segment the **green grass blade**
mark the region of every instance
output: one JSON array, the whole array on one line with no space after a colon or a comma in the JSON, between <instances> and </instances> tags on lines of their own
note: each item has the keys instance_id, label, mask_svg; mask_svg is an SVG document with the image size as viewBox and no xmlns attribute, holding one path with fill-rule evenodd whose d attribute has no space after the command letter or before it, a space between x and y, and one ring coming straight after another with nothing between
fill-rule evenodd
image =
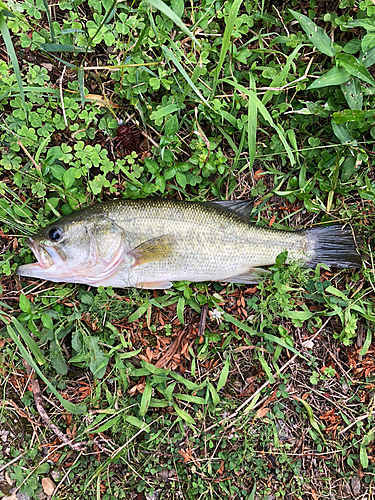
<instances>
[{"instance_id":1,"label":"green grass blade","mask_svg":"<svg viewBox=\"0 0 375 500\"><path fill-rule=\"evenodd\" d=\"M92 49L88 49L84 47L79 47L72 45L67 44L51 43L40 43L39 45L41 49L45 51L46 52L71 52L76 53L85 52L87 49L87 52L92 52Z\"/></svg>"},{"instance_id":2,"label":"green grass blade","mask_svg":"<svg viewBox=\"0 0 375 500\"><path fill-rule=\"evenodd\" d=\"M84 80L84 70L83 68L79 68L78 71L78 83L81 100L82 106L84 106L85 102Z\"/></svg>"},{"instance_id":3,"label":"green grass blade","mask_svg":"<svg viewBox=\"0 0 375 500\"><path fill-rule=\"evenodd\" d=\"M270 342L275 343L288 350L289 350L303 359L307 361L308 359L299 352L299 351L289 344L284 340L274 335L263 333L264 339Z\"/></svg>"},{"instance_id":4,"label":"green grass blade","mask_svg":"<svg viewBox=\"0 0 375 500\"><path fill-rule=\"evenodd\" d=\"M280 87L287 77L288 75L291 64L294 59L303 45L300 43L288 57L284 66L281 72L277 73L275 77L269 86L270 88ZM278 94L281 90L267 90L263 97L262 102L265 106L276 92Z\"/></svg>"},{"instance_id":5,"label":"green grass blade","mask_svg":"<svg viewBox=\"0 0 375 500\"><path fill-rule=\"evenodd\" d=\"M226 384L229 373L230 367L230 356L228 356L226 360L222 371L219 378L217 385L217 391L219 392L222 387Z\"/></svg>"},{"instance_id":6,"label":"green grass blade","mask_svg":"<svg viewBox=\"0 0 375 500\"><path fill-rule=\"evenodd\" d=\"M10 35L7 25L5 21L4 15L2 11L0 11L0 31L3 37L6 47L8 53L11 60L18 85L22 102L23 108L25 113L26 123L28 123L28 119L24 89L17 57Z\"/></svg>"},{"instance_id":7,"label":"green grass blade","mask_svg":"<svg viewBox=\"0 0 375 500\"><path fill-rule=\"evenodd\" d=\"M16 318L13 318L12 322L17 331L35 358L38 364L42 365L46 362L42 352L36 343L31 337L27 330L23 326Z\"/></svg>"},{"instance_id":8,"label":"green grass blade","mask_svg":"<svg viewBox=\"0 0 375 500\"><path fill-rule=\"evenodd\" d=\"M260 99L256 96L254 92L239 84L230 80L225 79L224 82L234 87L242 92L249 97L249 103L253 102L262 115L265 120L275 129L279 136L279 137L285 148L289 158L292 166L295 164L295 159L292 151L289 145L286 140L284 132L280 126L274 122L271 116Z\"/></svg>"},{"instance_id":9,"label":"green grass blade","mask_svg":"<svg viewBox=\"0 0 375 500\"><path fill-rule=\"evenodd\" d=\"M364 356L368 351L371 345L372 339L372 332L370 328L368 328L367 331L367 333L365 341L359 353L359 355Z\"/></svg>"},{"instance_id":10,"label":"green grass blade","mask_svg":"<svg viewBox=\"0 0 375 500\"><path fill-rule=\"evenodd\" d=\"M243 147L245 143L245 139L247 135L247 131L248 132L245 126L244 126L242 130L240 142L239 146L237 150L235 158L233 162L233 171L237 170L236 169L242 153Z\"/></svg>"},{"instance_id":11,"label":"green grass blade","mask_svg":"<svg viewBox=\"0 0 375 500\"><path fill-rule=\"evenodd\" d=\"M178 299L177 308L177 315L181 325L185 325L184 316L185 299L183 296Z\"/></svg>"},{"instance_id":12,"label":"green grass blade","mask_svg":"<svg viewBox=\"0 0 375 500\"><path fill-rule=\"evenodd\" d=\"M40 156L46 146L50 141L51 137L51 134L50 134L45 138L44 138L42 142L40 144L35 155L35 161L38 165ZM39 171L40 176L42 177L42 173L43 172Z\"/></svg>"},{"instance_id":13,"label":"green grass blade","mask_svg":"<svg viewBox=\"0 0 375 500\"><path fill-rule=\"evenodd\" d=\"M25 360L34 370L60 402L63 407L69 412L76 415L82 414L87 412L86 406L82 404L76 405L71 403L63 398L54 387L41 371L27 350L22 343L14 329L9 325L6 330L13 341L17 346L19 350L21 355ZM14 324L14 318L13 321Z\"/></svg>"},{"instance_id":14,"label":"green grass blade","mask_svg":"<svg viewBox=\"0 0 375 500\"><path fill-rule=\"evenodd\" d=\"M150 116L152 120L158 120L175 112L179 110L180 108L178 104L169 104L167 105L162 107L157 110L152 112Z\"/></svg>"},{"instance_id":15,"label":"green grass blade","mask_svg":"<svg viewBox=\"0 0 375 500\"><path fill-rule=\"evenodd\" d=\"M182 21L178 15L168 6L161 0L147 0L147 3L159 10L173 21L176 25L180 27L183 32L186 33L200 48L200 44L191 32Z\"/></svg>"},{"instance_id":16,"label":"green grass blade","mask_svg":"<svg viewBox=\"0 0 375 500\"><path fill-rule=\"evenodd\" d=\"M195 425L195 421L190 415L190 414L185 411L181 409L174 403L173 402L173 407L179 417L183 419L187 424Z\"/></svg>"},{"instance_id":17,"label":"green grass blade","mask_svg":"<svg viewBox=\"0 0 375 500\"><path fill-rule=\"evenodd\" d=\"M191 77L191 80L193 83L195 85L203 70L199 65L198 63L194 70ZM185 87L184 91L180 98L179 102L179 106L181 107L191 87L189 83L187 83Z\"/></svg>"},{"instance_id":18,"label":"green grass blade","mask_svg":"<svg viewBox=\"0 0 375 500\"><path fill-rule=\"evenodd\" d=\"M220 403L220 398L215 388L210 381L209 383L208 381L208 387L212 400L213 405L216 406Z\"/></svg>"},{"instance_id":19,"label":"green grass blade","mask_svg":"<svg viewBox=\"0 0 375 500\"><path fill-rule=\"evenodd\" d=\"M289 350L303 359L308 360L301 353L292 346L282 339L274 335L263 333L264 339L270 342L275 343ZM225 320L251 335L255 334L253 329L230 314L225 312L224 311L223 317Z\"/></svg>"},{"instance_id":20,"label":"green grass blade","mask_svg":"<svg viewBox=\"0 0 375 500\"><path fill-rule=\"evenodd\" d=\"M224 32L221 50L218 63L215 69L215 74L212 92L212 96L216 95L215 94L216 88L220 72L222 68L230 43L231 37L240 6L241 6L242 0L235 0L232 5L227 19L226 20L226 27Z\"/></svg>"},{"instance_id":21,"label":"green grass blade","mask_svg":"<svg viewBox=\"0 0 375 500\"><path fill-rule=\"evenodd\" d=\"M50 12L49 6L47 0L43 0L43 3L47 14L48 20L49 25L51 34L51 39L54 44L55 41L55 34L53 25Z\"/></svg>"},{"instance_id":22,"label":"green grass blade","mask_svg":"<svg viewBox=\"0 0 375 500\"><path fill-rule=\"evenodd\" d=\"M275 383L275 379L272 374L272 372L270 367L263 356L259 351L258 353L258 358L263 369L267 376L268 380L270 384L274 384Z\"/></svg>"},{"instance_id":23,"label":"green grass blade","mask_svg":"<svg viewBox=\"0 0 375 500\"><path fill-rule=\"evenodd\" d=\"M148 427L148 426L146 423L139 419L133 416L129 415L124 415L124 420L131 425L132 425L137 428L142 430Z\"/></svg>"},{"instance_id":24,"label":"green grass blade","mask_svg":"<svg viewBox=\"0 0 375 500\"><path fill-rule=\"evenodd\" d=\"M296 400L302 404L306 411L307 412L310 423L313 428L320 436L324 443L326 443L325 439L322 433L320 425L318 423L315 418L312 408L307 401L297 397L295 397Z\"/></svg>"},{"instance_id":25,"label":"green grass blade","mask_svg":"<svg viewBox=\"0 0 375 500\"><path fill-rule=\"evenodd\" d=\"M221 132L228 142L230 146L236 154L236 157L239 156L239 149L235 143L232 138L224 129L224 128L218 125L217 126L218 130Z\"/></svg>"},{"instance_id":26,"label":"green grass blade","mask_svg":"<svg viewBox=\"0 0 375 500\"><path fill-rule=\"evenodd\" d=\"M30 92L38 94L45 94L43 93L49 94L54 94L58 97L59 90L57 89L53 89L42 87L36 87L25 86L23 89L25 93ZM12 97L20 96L19 87L18 85L15 85L11 87L7 89L7 90L4 94L0 95L0 102L4 99L8 97L9 95Z\"/></svg>"},{"instance_id":27,"label":"green grass blade","mask_svg":"<svg viewBox=\"0 0 375 500\"><path fill-rule=\"evenodd\" d=\"M139 415L144 417L147 412L151 398L152 394L152 388L151 384L149 380L147 380L146 383L141 399Z\"/></svg>"},{"instance_id":28,"label":"green grass blade","mask_svg":"<svg viewBox=\"0 0 375 500\"><path fill-rule=\"evenodd\" d=\"M140 34L137 41L135 46L133 50L133 53L136 54L140 47L147 32L149 28L146 24Z\"/></svg>"},{"instance_id":29,"label":"green grass blade","mask_svg":"<svg viewBox=\"0 0 375 500\"><path fill-rule=\"evenodd\" d=\"M209 107L212 109L210 105L206 99L203 96L184 69L171 50L166 47L163 44L162 49L167 58L168 58L173 62L187 82L199 98L201 100Z\"/></svg>"},{"instance_id":30,"label":"green grass blade","mask_svg":"<svg viewBox=\"0 0 375 500\"><path fill-rule=\"evenodd\" d=\"M207 404L206 400L204 398L197 396L185 395L187 394L182 394L176 393L178 394L174 394L174 398L179 400L191 403L199 404L203 404L203 405Z\"/></svg>"},{"instance_id":31,"label":"green grass blade","mask_svg":"<svg viewBox=\"0 0 375 500\"><path fill-rule=\"evenodd\" d=\"M256 152L256 143L257 121L257 107L255 103L256 93L256 88L254 76L250 72L250 91L254 97L251 99L249 99L248 106L248 124L247 129L248 141L249 163L249 170L251 170L255 160Z\"/></svg>"},{"instance_id":32,"label":"green grass blade","mask_svg":"<svg viewBox=\"0 0 375 500\"><path fill-rule=\"evenodd\" d=\"M256 490L256 483L257 485L256 481L254 481L254 485L251 493L248 500L255 500Z\"/></svg>"}]
</instances>

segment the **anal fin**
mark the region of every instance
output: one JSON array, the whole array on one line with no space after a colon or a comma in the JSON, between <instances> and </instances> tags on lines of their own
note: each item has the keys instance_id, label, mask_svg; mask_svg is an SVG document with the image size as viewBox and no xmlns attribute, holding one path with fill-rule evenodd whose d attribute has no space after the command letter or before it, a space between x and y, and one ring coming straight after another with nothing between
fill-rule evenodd
<instances>
[{"instance_id":1,"label":"anal fin","mask_svg":"<svg viewBox=\"0 0 375 500\"><path fill-rule=\"evenodd\" d=\"M220 280L220 281L224 282L242 284L253 284L258 283L269 276L271 272L265 269L261 268L252 268L245 273Z\"/></svg>"},{"instance_id":2,"label":"anal fin","mask_svg":"<svg viewBox=\"0 0 375 500\"><path fill-rule=\"evenodd\" d=\"M144 282L138 283L137 282L136 287L142 289L167 289L172 287L172 282L170 281L159 281L157 282Z\"/></svg>"}]
</instances>

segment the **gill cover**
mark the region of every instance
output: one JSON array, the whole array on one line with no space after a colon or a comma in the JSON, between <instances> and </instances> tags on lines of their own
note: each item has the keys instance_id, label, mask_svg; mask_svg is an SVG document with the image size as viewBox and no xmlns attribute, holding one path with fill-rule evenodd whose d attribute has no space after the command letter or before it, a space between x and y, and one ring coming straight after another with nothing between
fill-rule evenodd
<instances>
[{"instance_id":1,"label":"gill cover","mask_svg":"<svg viewBox=\"0 0 375 500\"><path fill-rule=\"evenodd\" d=\"M95 215L87 223L86 229L91 241L90 248L90 261L91 265L88 271L87 275L93 278L92 283L103 280L108 277L116 271L122 263L126 250L126 242L124 232L115 222L110 219Z\"/></svg>"}]
</instances>

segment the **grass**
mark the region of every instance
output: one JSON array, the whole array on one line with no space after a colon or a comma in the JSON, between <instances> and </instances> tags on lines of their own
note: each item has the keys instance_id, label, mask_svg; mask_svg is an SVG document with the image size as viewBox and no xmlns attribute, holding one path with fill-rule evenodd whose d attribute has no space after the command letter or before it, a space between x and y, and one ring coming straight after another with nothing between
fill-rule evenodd
<instances>
[{"instance_id":1,"label":"grass","mask_svg":"<svg viewBox=\"0 0 375 500\"><path fill-rule=\"evenodd\" d=\"M374 265L371 251L375 193L374 158L374 5L369 1L342 0L332 13L316 2L275 5L254 1L149 2L75 1L9 3L0 3L0 29L9 57L0 60L0 379L2 394L0 410L0 493L10 496L20 491L32 498L163 499L348 498L374 498L374 474ZM255 198L251 219L260 226L302 228L334 222L351 224L362 237L363 266L360 270L304 269L280 255L268 279L257 286L180 282L167 291L116 290L17 279L16 266L34 261L23 240L51 221L78 208L108 199L159 196L200 201ZM131 129L118 129L120 119Z\"/></svg>"}]
</instances>

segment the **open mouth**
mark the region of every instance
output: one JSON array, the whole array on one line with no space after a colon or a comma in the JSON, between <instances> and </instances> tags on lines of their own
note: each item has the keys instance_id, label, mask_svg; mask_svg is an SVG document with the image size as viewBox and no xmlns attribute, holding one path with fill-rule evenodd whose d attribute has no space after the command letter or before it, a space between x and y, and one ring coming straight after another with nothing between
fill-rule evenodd
<instances>
[{"instance_id":1,"label":"open mouth","mask_svg":"<svg viewBox=\"0 0 375 500\"><path fill-rule=\"evenodd\" d=\"M34 254L38 262L22 265L18 267L17 272L20 276L33 277L39 277L43 278L46 277L46 273L51 270L54 263L52 257L44 246L38 243L30 237L27 241L27 244Z\"/></svg>"},{"instance_id":2,"label":"open mouth","mask_svg":"<svg viewBox=\"0 0 375 500\"><path fill-rule=\"evenodd\" d=\"M29 247L33 252L37 260L39 265L44 269L52 266L53 264L53 260L47 249L42 245L41 244L37 244L30 236L27 242L27 244Z\"/></svg>"}]
</instances>

